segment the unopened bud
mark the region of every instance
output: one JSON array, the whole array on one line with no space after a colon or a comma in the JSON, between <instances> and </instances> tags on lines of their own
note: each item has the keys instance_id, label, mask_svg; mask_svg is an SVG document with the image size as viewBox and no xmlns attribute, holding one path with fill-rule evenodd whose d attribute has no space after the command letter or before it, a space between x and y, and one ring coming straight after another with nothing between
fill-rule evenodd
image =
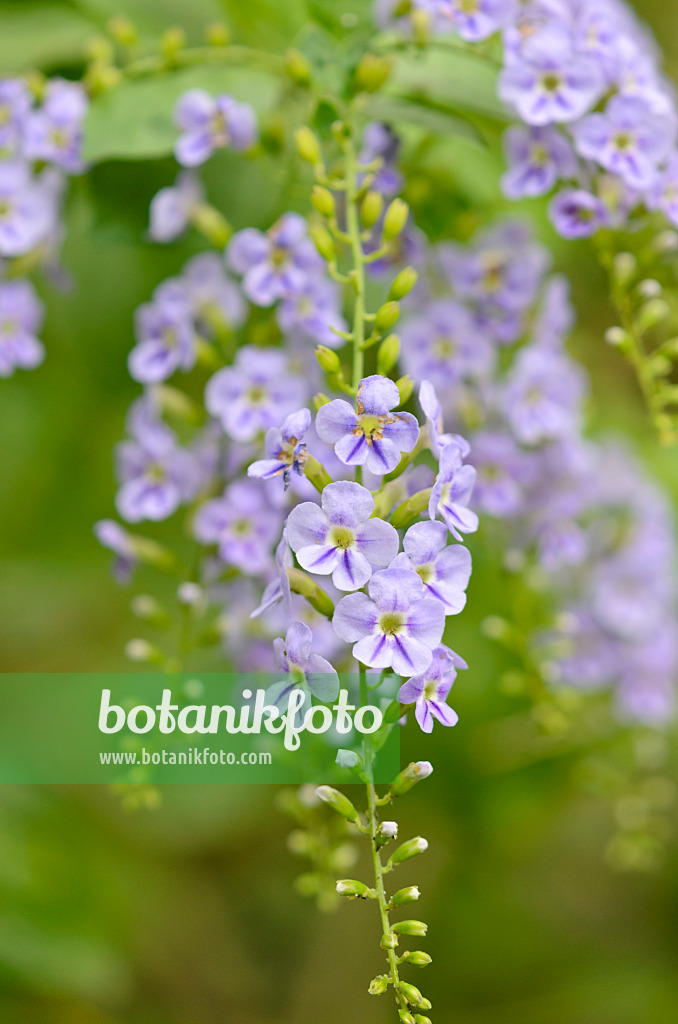
<instances>
[{"instance_id":1,"label":"unopened bud","mask_svg":"<svg viewBox=\"0 0 678 1024\"><path fill-rule=\"evenodd\" d=\"M122 16L116 16L110 20L107 27L110 35L119 45L126 47L133 46L138 40L138 34L134 25L126 18Z\"/></svg>"},{"instance_id":2,"label":"unopened bud","mask_svg":"<svg viewBox=\"0 0 678 1024\"><path fill-rule=\"evenodd\" d=\"M190 607L198 607L205 602L205 593L202 587L197 583L190 581L185 581L179 585L177 592L177 597L180 603Z\"/></svg>"},{"instance_id":3,"label":"unopened bud","mask_svg":"<svg viewBox=\"0 0 678 1024\"><path fill-rule=\"evenodd\" d=\"M134 597L131 604L132 611L135 616L154 625L163 627L169 625L173 619L152 595L140 594ZM146 660L144 657L139 660Z\"/></svg>"},{"instance_id":4,"label":"unopened bud","mask_svg":"<svg viewBox=\"0 0 678 1024\"><path fill-rule=\"evenodd\" d=\"M311 201L314 208L323 216L329 219L334 218L336 213L336 206L333 194L326 188L317 184L313 189L311 197Z\"/></svg>"},{"instance_id":5,"label":"unopened bud","mask_svg":"<svg viewBox=\"0 0 678 1024\"><path fill-rule=\"evenodd\" d=\"M416 920L403 920L392 925L392 930L398 934L419 937L425 937L429 926L424 922Z\"/></svg>"},{"instance_id":6,"label":"unopened bud","mask_svg":"<svg viewBox=\"0 0 678 1024\"><path fill-rule=\"evenodd\" d=\"M638 292L645 300L649 299L658 298L662 293L662 287L660 283L653 279L644 279L638 286Z\"/></svg>"},{"instance_id":7,"label":"unopened bud","mask_svg":"<svg viewBox=\"0 0 678 1024\"><path fill-rule=\"evenodd\" d=\"M390 821L386 821L381 823L377 829L376 836L379 839L384 842L396 839L398 834L398 826L396 822Z\"/></svg>"},{"instance_id":8,"label":"unopened bud","mask_svg":"<svg viewBox=\"0 0 678 1024\"><path fill-rule=\"evenodd\" d=\"M640 310L638 314L634 325L639 334L643 334L655 327L669 316L670 310L668 304L664 299L656 298L647 302Z\"/></svg>"},{"instance_id":9,"label":"unopened bud","mask_svg":"<svg viewBox=\"0 0 678 1024\"><path fill-rule=\"evenodd\" d=\"M369 92L375 92L383 86L390 76L391 70L391 62L387 59L368 52L361 60L355 72L355 83L358 90Z\"/></svg>"},{"instance_id":10,"label":"unopened bud","mask_svg":"<svg viewBox=\"0 0 678 1024\"><path fill-rule=\"evenodd\" d=\"M140 638L134 638L128 642L125 648L126 656L132 661L141 663L160 664L163 662L163 657L159 649L144 639Z\"/></svg>"},{"instance_id":11,"label":"unopened bud","mask_svg":"<svg viewBox=\"0 0 678 1024\"><path fill-rule=\"evenodd\" d=\"M309 234L319 254L329 263L334 262L336 258L336 252L333 239L328 230L322 224L317 224L311 228Z\"/></svg>"},{"instance_id":12,"label":"unopened bud","mask_svg":"<svg viewBox=\"0 0 678 1024\"><path fill-rule=\"evenodd\" d=\"M315 348L316 357L321 367L326 373L337 374L341 372L341 364L337 353L325 346L320 345Z\"/></svg>"},{"instance_id":13,"label":"unopened bud","mask_svg":"<svg viewBox=\"0 0 678 1024\"><path fill-rule=\"evenodd\" d=\"M400 312L399 302L389 301L380 307L376 314L375 329L376 333L384 333L392 328L398 320Z\"/></svg>"},{"instance_id":14,"label":"unopened bud","mask_svg":"<svg viewBox=\"0 0 678 1024\"><path fill-rule=\"evenodd\" d=\"M368 229L373 227L379 220L383 211L383 197L379 192L372 190L367 192L361 203L360 213L362 224Z\"/></svg>"},{"instance_id":15,"label":"unopened bud","mask_svg":"<svg viewBox=\"0 0 678 1024\"><path fill-rule=\"evenodd\" d=\"M426 11L418 8L411 12L410 18L414 39L418 46L425 46L428 42L430 37L432 21L430 14Z\"/></svg>"},{"instance_id":16,"label":"unopened bud","mask_svg":"<svg viewBox=\"0 0 678 1024\"><path fill-rule=\"evenodd\" d=\"M419 761L410 763L395 779L390 788L392 794L397 796L402 795L407 792L418 782L428 777L432 773L433 768L429 761Z\"/></svg>"},{"instance_id":17,"label":"unopened bud","mask_svg":"<svg viewBox=\"0 0 678 1024\"><path fill-rule=\"evenodd\" d=\"M427 850L429 845L427 840L422 837L416 837L400 845L394 852L391 857L392 863L397 864L401 863Z\"/></svg>"},{"instance_id":18,"label":"unopened bud","mask_svg":"<svg viewBox=\"0 0 678 1024\"><path fill-rule=\"evenodd\" d=\"M430 955L423 951L411 951L408 953L407 960L408 964L419 967L426 966L432 962L432 959Z\"/></svg>"},{"instance_id":19,"label":"unopened bud","mask_svg":"<svg viewBox=\"0 0 678 1024\"><path fill-rule=\"evenodd\" d=\"M316 796L338 813L348 819L354 821L358 819L358 814L355 808L351 802L344 794L333 788L328 786L321 786L316 789Z\"/></svg>"},{"instance_id":20,"label":"unopened bud","mask_svg":"<svg viewBox=\"0 0 678 1024\"><path fill-rule=\"evenodd\" d=\"M398 1009L399 1018L402 1024L415 1024L415 1019L413 1015L408 1011L403 1009Z\"/></svg>"},{"instance_id":21,"label":"unopened bud","mask_svg":"<svg viewBox=\"0 0 678 1024\"><path fill-rule=\"evenodd\" d=\"M394 893L390 901L393 906L403 906L418 900L420 896L420 891L417 886L409 886L401 889Z\"/></svg>"},{"instance_id":22,"label":"unopened bud","mask_svg":"<svg viewBox=\"0 0 678 1024\"><path fill-rule=\"evenodd\" d=\"M318 139L309 127L301 126L295 133L295 139L297 150L301 158L305 161L316 166L322 163L321 149Z\"/></svg>"},{"instance_id":23,"label":"unopened bud","mask_svg":"<svg viewBox=\"0 0 678 1024\"><path fill-rule=\"evenodd\" d=\"M618 254L614 257L613 264L613 272L615 280L619 285L625 285L629 283L637 271L637 262L636 257L631 253L627 252L623 252Z\"/></svg>"},{"instance_id":24,"label":"unopened bud","mask_svg":"<svg viewBox=\"0 0 678 1024\"><path fill-rule=\"evenodd\" d=\"M398 938L396 934L392 932L390 932L383 935L380 944L382 949L393 949L397 948L398 944Z\"/></svg>"},{"instance_id":25,"label":"unopened bud","mask_svg":"<svg viewBox=\"0 0 678 1024\"><path fill-rule=\"evenodd\" d=\"M383 376L387 376L397 362L400 354L401 343L399 337L395 334L389 334L379 346L377 357L377 373Z\"/></svg>"},{"instance_id":26,"label":"unopened bud","mask_svg":"<svg viewBox=\"0 0 678 1024\"><path fill-rule=\"evenodd\" d=\"M613 346L621 348L627 347L633 341L627 331L617 325L608 329L605 334L605 339L607 343Z\"/></svg>"},{"instance_id":27,"label":"unopened bud","mask_svg":"<svg viewBox=\"0 0 678 1024\"><path fill-rule=\"evenodd\" d=\"M323 393L318 393L313 397L312 402L314 408L316 412L324 405L329 403L330 400L328 396Z\"/></svg>"},{"instance_id":28,"label":"unopened bud","mask_svg":"<svg viewBox=\"0 0 678 1024\"><path fill-rule=\"evenodd\" d=\"M672 230L668 230L663 232L655 239L654 244L655 249L661 254L668 254L678 251L678 232Z\"/></svg>"},{"instance_id":29,"label":"unopened bud","mask_svg":"<svg viewBox=\"0 0 678 1024\"><path fill-rule=\"evenodd\" d=\"M334 605L331 599L323 589L309 576L301 570L291 567L287 572L292 592L302 595L314 609L327 618L331 619L334 613ZM309 473L309 459L305 465L305 473L310 481L314 482Z\"/></svg>"},{"instance_id":30,"label":"unopened bud","mask_svg":"<svg viewBox=\"0 0 678 1024\"><path fill-rule=\"evenodd\" d=\"M409 294L417 283L418 277L417 271L412 267L408 266L401 271L396 277L391 286L389 294L389 299L400 300Z\"/></svg>"},{"instance_id":31,"label":"unopened bud","mask_svg":"<svg viewBox=\"0 0 678 1024\"><path fill-rule=\"evenodd\" d=\"M417 1013L414 1017L415 1024L433 1024L430 1018L426 1016Z\"/></svg>"},{"instance_id":32,"label":"unopened bud","mask_svg":"<svg viewBox=\"0 0 678 1024\"><path fill-rule=\"evenodd\" d=\"M166 30L163 34L160 41L160 49L164 56L171 58L183 48L186 46L186 35L183 29L179 27L173 27Z\"/></svg>"},{"instance_id":33,"label":"unopened bud","mask_svg":"<svg viewBox=\"0 0 678 1024\"><path fill-rule=\"evenodd\" d=\"M310 64L306 57L298 50L291 49L286 52L284 65L285 71L290 79L297 85L303 88L307 88L311 84L312 78L312 69Z\"/></svg>"},{"instance_id":34,"label":"unopened bud","mask_svg":"<svg viewBox=\"0 0 678 1024\"><path fill-rule=\"evenodd\" d=\"M350 770L361 770L363 766L363 762L362 758L357 752L346 749L339 749L334 762L340 767Z\"/></svg>"},{"instance_id":35,"label":"unopened bud","mask_svg":"<svg viewBox=\"0 0 678 1024\"><path fill-rule=\"evenodd\" d=\"M400 400L400 405L406 404L409 400L413 392L415 382L411 376L406 375L397 380L396 384L398 388Z\"/></svg>"},{"instance_id":36,"label":"unopened bud","mask_svg":"<svg viewBox=\"0 0 678 1024\"><path fill-rule=\"evenodd\" d=\"M368 993L372 995L380 995L386 992L390 983L390 979L388 975L381 975L372 979L368 988Z\"/></svg>"},{"instance_id":37,"label":"unopened bud","mask_svg":"<svg viewBox=\"0 0 678 1024\"><path fill-rule=\"evenodd\" d=\"M214 22L207 27L205 37L208 45L215 47L223 47L228 46L231 41L231 32L229 27L223 22Z\"/></svg>"},{"instance_id":38,"label":"unopened bud","mask_svg":"<svg viewBox=\"0 0 678 1024\"><path fill-rule=\"evenodd\" d=\"M409 215L409 207L402 199L397 198L392 201L387 210L384 218L383 229L384 240L388 242L398 237L402 232L407 222Z\"/></svg>"},{"instance_id":39,"label":"unopened bud","mask_svg":"<svg viewBox=\"0 0 678 1024\"><path fill-rule=\"evenodd\" d=\"M417 987L406 982L400 982L400 990L407 1002L416 1007L421 1006L424 1000L423 994L421 992Z\"/></svg>"},{"instance_id":40,"label":"unopened bud","mask_svg":"<svg viewBox=\"0 0 678 1024\"><path fill-rule=\"evenodd\" d=\"M371 897L372 891L363 883L358 880L350 879L345 879L336 881L336 893L352 898L360 898L367 899Z\"/></svg>"}]
</instances>

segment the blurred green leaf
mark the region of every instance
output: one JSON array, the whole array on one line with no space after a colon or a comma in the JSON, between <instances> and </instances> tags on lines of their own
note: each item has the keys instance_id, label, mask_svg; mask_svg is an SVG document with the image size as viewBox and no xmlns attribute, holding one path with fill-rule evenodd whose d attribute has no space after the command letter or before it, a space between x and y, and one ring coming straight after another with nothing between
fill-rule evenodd
<instances>
[{"instance_id":1,"label":"blurred green leaf","mask_svg":"<svg viewBox=\"0 0 678 1024\"><path fill-rule=\"evenodd\" d=\"M188 89L200 87L212 93L227 92L252 104L260 116L274 106L278 88L277 82L264 73L248 68L228 66L205 66L176 71L145 80L128 80L96 98L90 108L85 127L85 159L91 163L115 158L144 159L166 156L172 152L178 133L173 121L173 110L178 97Z\"/></svg>"},{"instance_id":2,"label":"blurred green leaf","mask_svg":"<svg viewBox=\"0 0 678 1024\"><path fill-rule=\"evenodd\" d=\"M47 68L58 64L81 60L85 43L96 33L96 24L70 5L23 2L19 4L5 1L0 4L0 68L3 73L26 71L36 67Z\"/></svg>"}]
</instances>

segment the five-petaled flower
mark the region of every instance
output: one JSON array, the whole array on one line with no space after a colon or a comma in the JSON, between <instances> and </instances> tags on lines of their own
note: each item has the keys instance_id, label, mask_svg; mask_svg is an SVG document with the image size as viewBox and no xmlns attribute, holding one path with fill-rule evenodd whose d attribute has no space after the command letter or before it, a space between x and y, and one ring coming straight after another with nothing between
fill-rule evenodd
<instances>
[{"instance_id":1,"label":"five-petaled flower","mask_svg":"<svg viewBox=\"0 0 678 1024\"><path fill-rule=\"evenodd\" d=\"M456 671L447 658L445 647L434 650L430 666L421 674L408 680L401 686L398 697L401 703L407 705L415 704L415 717L422 730L427 733L432 732L435 719L445 726L455 726L458 721L458 714L445 703L456 676Z\"/></svg>"},{"instance_id":2,"label":"five-petaled flower","mask_svg":"<svg viewBox=\"0 0 678 1024\"><path fill-rule=\"evenodd\" d=\"M236 150L243 151L251 148L257 139L257 120L253 109L249 104L240 103L230 96L225 94L213 98L204 89L192 89L179 98L175 112L175 120L183 132L175 146L176 160L185 167L192 167L204 163L215 149L230 146Z\"/></svg>"},{"instance_id":3,"label":"five-petaled flower","mask_svg":"<svg viewBox=\"0 0 678 1024\"><path fill-rule=\"evenodd\" d=\"M335 454L347 466L365 465L374 475L384 475L395 469L403 452L408 453L414 449L419 435L419 427L416 418L408 412L391 412L400 402L398 388L394 382L380 375L373 375L362 380L358 388L355 411L346 401L338 399L321 406L316 416L316 430L321 441L334 445Z\"/></svg>"},{"instance_id":4,"label":"five-petaled flower","mask_svg":"<svg viewBox=\"0 0 678 1024\"><path fill-rule=\"evenodd\" d=\"M447 545L448 530L445 524L437 521L415 523L407 532L403 541L404 551L393 560L392 568L401 567L414 569L420 577L424 585L426 596L435 598L443 604L446 615L458 614L466 605L466 591L471 573L471 556L468 550L460 545Z\"/></svg>"},{"instance_id":5,"label":"five-petaled flower","mask_svg":"<svg viewBox=\"0 0 678 1024\"><path fill-rule=\"evenodd\" d=\"M355 593L341 599L335 610L333 622L336 633L343 640L354 643L353 656L365 666L381 669L392 667L397 674L408 677L423 673L431 663L434 650L441 642L445 621L445 608L438 600L424 596L424 585L420 576L411 569L393 567L378 572L373 575L368 588L369 597L363 593Z\"/></svg>"},{"instance_id":6,"label":"five-petaled flower","mask_svg":"<svg viewBox=\"0 0 678 1024\"><path fill-rule=\"evenodd\" d=\"M452 442L446 445L441 454L439 472L432 489L429 505L429 514L432 521L439 513L453 536L458 540L462 540L461 533L474 533L478 527L478 515L468 508L476 478L476 469L470 465L462 463L462 451L456 443Z\"/></svg>"},{"instance_id":7,"label":"five-petaled flower","mask_svg":"<svg viewBox=\"0 0 678 1024\"><path fill-rule=\"evenodd\" d=\"M290 679L274 684L267 692L267 700L275 704L284 705L293 689L299 689L325 703L333 701L337 697L339 690L339 678L333 666L323 657L312 653L313 635L308 625L295 620L288 629L285 638L279 638L273 641L274 651L282 670L289 674Z\"/></svg>"},{"instance_id":8,"label":"five-petaled flower","mask_svg":"<svg viewBox=\"0 0 678 1024\"><path fill-rule=\"evenodd\" d=\"M248 476L263 479L270 479L282 474L285 490L289 485L292 471L303 476L303 466L306 459L306 444L302 441L311 421L311 415L308 409L302 409L287 416L280 428L272 427L267 431L265 439L265 450L267 458L255 461L248 468Z\"/></svg>"},{"instance_id":9,"label":"five-petaled flower","mask_svg":"<svg viewBox=\"0 0 678 1024\"><path fill-rule=\"evenodd\" d=\"M368 490L355 482L342 481L325 486L322 496L322 508L313 502L305 502L295 507L288 517L287 528L290 545L295 552L299 563L305 570L322 575L332 574L333 583L339 590L357 590L370 580L373 567L386 567L397 554L399 543L398 535L393 526L377 518L371 518L374 507L374 499Z\"/></svg>"}]
</instances>

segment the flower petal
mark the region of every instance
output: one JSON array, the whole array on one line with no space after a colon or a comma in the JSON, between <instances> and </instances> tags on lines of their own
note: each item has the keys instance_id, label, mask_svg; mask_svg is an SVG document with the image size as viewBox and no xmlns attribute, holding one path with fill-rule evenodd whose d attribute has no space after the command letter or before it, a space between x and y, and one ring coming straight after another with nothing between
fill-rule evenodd
<instances>
[{"instance_id":1,"label":"flower petal","mask_svg":"<svg viewBox=\"0 0 678 1024\"><path fill-rule=\"evenodd\" d=\"M398 533L392 525L377 518L371 518L359 526L355 533L355 544L356 550L366 557L370 565L378 567L387 567L398 554L399 540Z\"/></svg>"},{"instance_id":2,"label":"flower petal","mask_svg":"<svg viewBox=\"0 0 678 1024\"><path fill-rule=\"evenodd\" d=\"M316 431L321 441L330 444L335 444L347 433L352 433L357 421L354 409L344 400L338 399L321 406L316 415Z\"/></svg>"},{"instance_id":3,"label":"flower petal","mask_svg":"<svg viewBox=\"0 0 678 1024\"><path fill-rule=\"evenodd\" d=\"M373 632L376 626L378 614L375 604L364 593L355 593L341 599L337 604L332 621L335 632L340 639L350 642L359 640L367 634Z\"/></svg>"},{"instance_id":4,"label":"flower petal","mask_svg":"<svg viewBox=\"0 0 678 1024\"><path fill-rule=\"evenodd\" d=\"M293 550L297 551L310 545L323 545L326 541L329 524L327 514L314 502L305 502L292 509L287 520L287 533L289 543Z\"/></svg>"},{"instance_id":5,"label":"flower petal","mask_svg":"<svg viewBox=\"0 0 678 1024\"><path fill-rule=\"evenodd\" d=\"M348 591L357 590L366 584L372 575L371 567L365 556L356 551L349 548L342 551L337 550L337 556L332 578L334 584L339 590Z\"/></svg>"}]
</instances>

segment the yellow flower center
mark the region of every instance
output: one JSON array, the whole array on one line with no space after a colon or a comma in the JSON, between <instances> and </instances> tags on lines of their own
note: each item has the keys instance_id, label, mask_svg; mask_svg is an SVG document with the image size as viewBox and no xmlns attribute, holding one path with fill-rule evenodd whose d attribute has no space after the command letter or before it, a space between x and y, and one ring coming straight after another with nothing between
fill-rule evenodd
<instances>
[{"instance_id":1,"label":"yellow flower center","mask_svg":"<svg viewBox=\"0 0 678 1024\"><path fill-rule=\"evenodd\" d=\"M333 544L337 547L345 550L351 547L354 542L354 536L352 531L345 527L335 526L331 532L331 539Z\"/></svg>"},{"instance_id":2,"label":"yellow flower center","mask_svg":"<svg viewBox=\"0 0 678 1024\"><path fill-rule=\"evenodd\" d=\"M385 613L380 617L379 624L382 632L390 636L395 636L400 632L404 624L404 615L399 612L394 611Z\"/></svg>"}]
</instances>

